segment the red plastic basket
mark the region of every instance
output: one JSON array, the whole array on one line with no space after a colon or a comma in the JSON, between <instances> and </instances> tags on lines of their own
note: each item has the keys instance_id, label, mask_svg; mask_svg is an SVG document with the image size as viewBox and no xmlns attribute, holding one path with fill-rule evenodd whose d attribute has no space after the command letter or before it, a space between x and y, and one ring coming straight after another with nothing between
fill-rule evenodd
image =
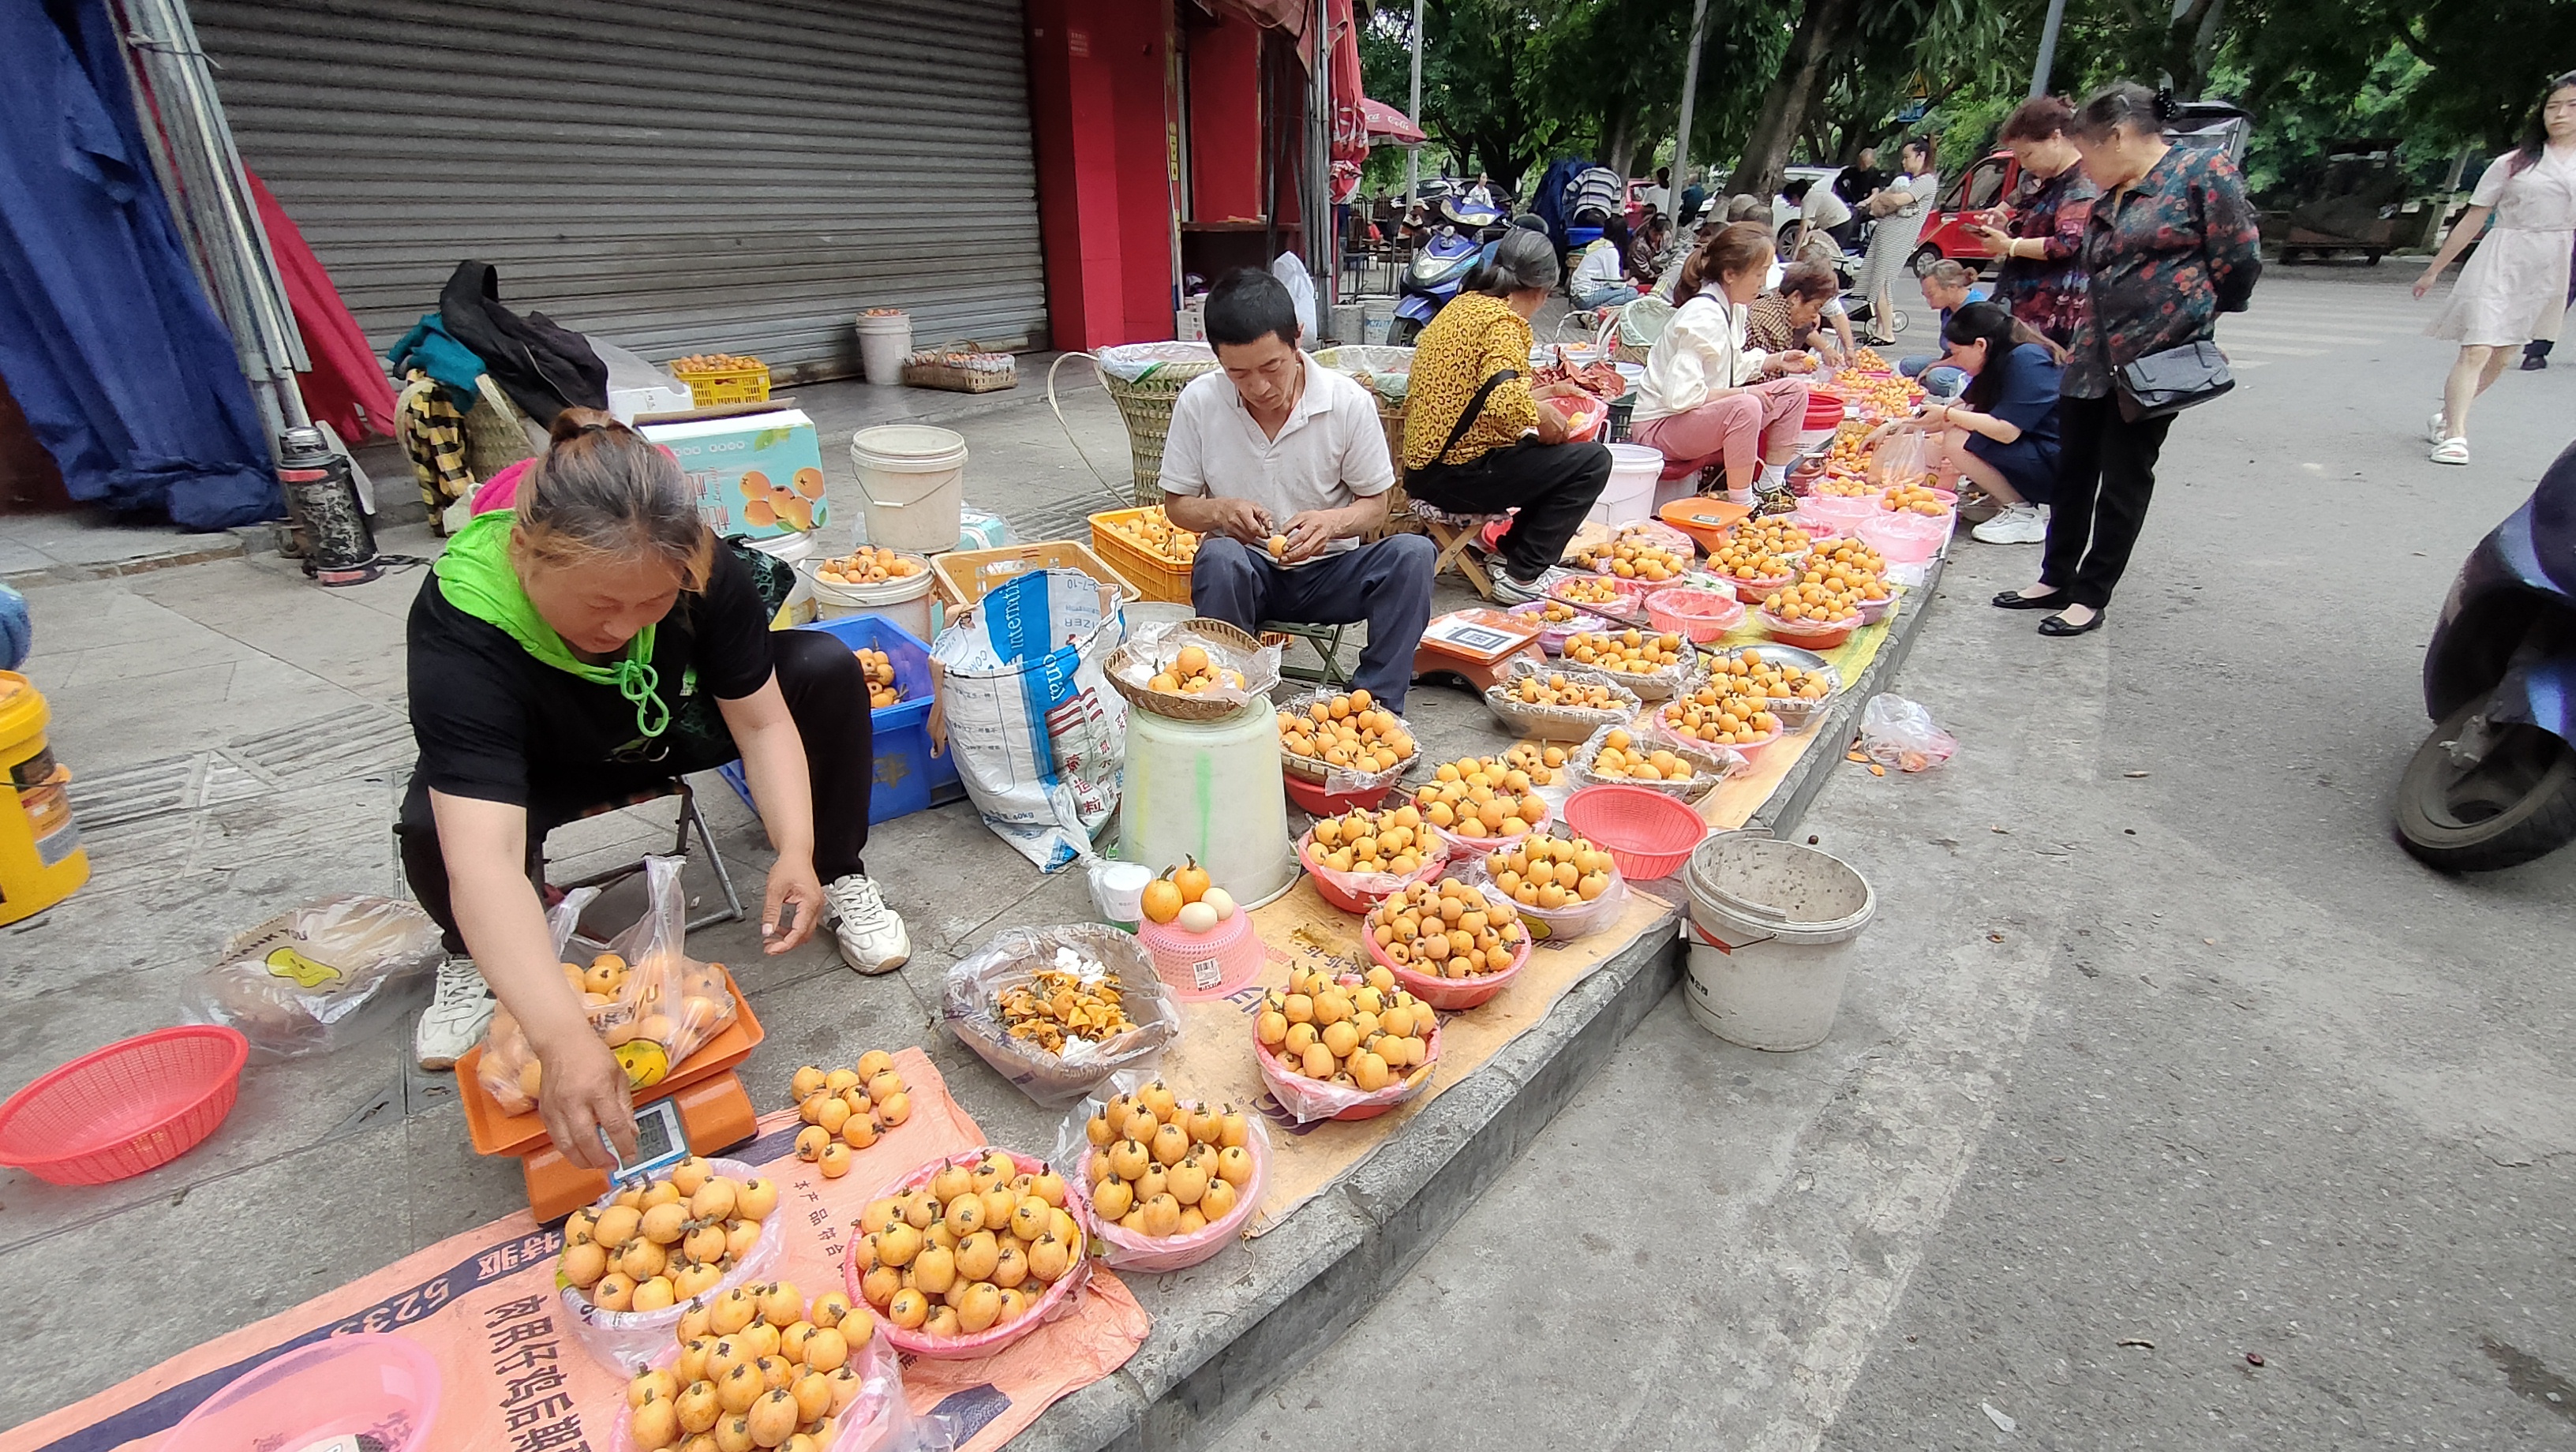
<instances>
[{"instance_id":1,"label":"red plastic basket","mask_svg":"<svg viewBox=\"0 0 2576 1452\"><path fill-rule=\"evenodd\" d=\"M235 1102L249 1043L239 1031L219 1026L183 1026L156 1031L106 1046L46 1073L0 1105L0 1161L62 1186L102 1184L143 1173L177 1158L204 1140L224 1121Z\"/></svg>"},{"instance_id":2,"label":"red plastic basket","mask_svg":"<svg viewBox=\"0 0 2576 1452\"><path fill-rule=\"evenodd\" d=\"M1632 881L1656 880L1679 870L1710 828L1696 810L1672 797L1642 787L1606 784L1584 788L1569 797L1562 815L1570 831L1610 851L1619 870Z\"/></svg>"},{"instance_id":3,"label":"red plastic basket","mask_svg":"<svg viewBox=\"0 0 2576 1452\"><path fill-rule=\"evenodd\" d=\"M1341 815L1355 809L1377 810L1395 785L1393 781L1377 788L1345 793L1332 793L1321 784L1308 781L1293 774L1282 772L1286 793L1290 801L1301 810L1319 818Z\"/></svg>"}]
</instances>

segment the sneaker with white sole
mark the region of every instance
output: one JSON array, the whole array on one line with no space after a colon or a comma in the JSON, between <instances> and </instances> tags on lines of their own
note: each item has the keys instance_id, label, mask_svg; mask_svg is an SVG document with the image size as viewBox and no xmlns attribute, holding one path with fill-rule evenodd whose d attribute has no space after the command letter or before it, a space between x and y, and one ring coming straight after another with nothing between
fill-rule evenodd
<instances>
[{"instance_id":1,"label":"sneaker with white sole","mask_svg":"<svg viewBox=\"0 0 2576 1452\"><path fill-rule=\"evenodd\" d=\"M909 961L909 937L901 918L885 904L879 888L863 875L849 874L835 880L825 888L829 908L827 919L834 928L839 950L848 966L861 974L874 975L891 972Z\"/></svg>"},{"instance_id":2,"label":"sneaker with white sole","mask_svg":"<svg viewBox=\"0 0 2576 1452\"><path fill-rule=\"evenodd\" d=\"M2046 521L2039 506L2024 502L2005 507L1996 515L1971 529L1972 537L1982 542L1996 544L2028 544L2045 542L2047 535Z\"/></svg>"},{"instance_id":3,"label":"sneaker with white sole","mask_svg":"<svg viewBox=\"0 0 2576 1452\"><path fill-rule=\"evenodd\" d=\"M2432 462L2453 465L2467 465L2470 461L2470 448L2465 437L2450 437L2437 442L2428 453Z\"/></svg>"},{"instance_id":4,"label":"sneaker with white sole","mask_svg":"<svg viewBox=\"0 0 2576 1452\"><path fill-rule=\"evenodd\" d=\"M434 1072L452 1069L457 1059L481 1041L498 1005L472 958L456 954L447 958L438 970L433 1001L418 1020L415 1033L415 1056L422 1069Z\"/></svg>"},{"instance_id":5,"label":"sneaker with white sole","mask_svg":"<svg viewBox=\"0 0 2576 1452\"><path fill-rule=\"evenodd\" d=\"M1493 592L1493 603L1506 606L1522 604L1544 598L1544 579L1525 582L1514 579L1507 570L1498 566L1489 568L1489 578Z\"/></svg>"}]
</instances>

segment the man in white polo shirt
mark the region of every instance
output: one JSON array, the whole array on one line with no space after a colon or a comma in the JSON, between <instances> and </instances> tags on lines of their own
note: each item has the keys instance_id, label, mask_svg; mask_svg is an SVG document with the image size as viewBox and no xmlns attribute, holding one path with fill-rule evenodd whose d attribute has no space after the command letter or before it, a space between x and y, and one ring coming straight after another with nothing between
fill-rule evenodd
<instances>
[{"instance_id":1,"label":"man in white polo shirt","mask_svg":"<svg viewBox=\"0 0 2576 1452\"><path fill-rule=\"evenodd\" d=\"M1428 620L1435 549L1425 536L1398 533L1370 544L1360 538L1386 521L1394 473L1374 398L1354 379L1318 365L1297 349L1298 319L1287 290L1268 273L1245 269L1222 278L1207 299L1203 325L1223 370L1191 381L1175 400L1160 475L1172 524L1203 534L1192 574L1193 609L1255 633L1263 620L1329 625L1367 621L1367 641L1353 682L1400 714L1418 642Z\"/></svg>"}]
</instances>

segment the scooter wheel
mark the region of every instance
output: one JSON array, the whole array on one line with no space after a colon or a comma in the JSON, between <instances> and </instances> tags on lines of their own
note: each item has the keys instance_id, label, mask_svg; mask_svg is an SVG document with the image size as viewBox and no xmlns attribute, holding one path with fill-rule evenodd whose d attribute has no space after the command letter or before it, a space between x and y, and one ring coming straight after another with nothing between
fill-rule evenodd
<instances>
[{"instance_id":1,"label":"scooter wheel","mask_svg":"<svg viewBox=\"0 0 2576 1452\"><path fill-rule=\"evenodd\" d=\"M2394 817L2400 844L2415 858L2443 872L2493 871L2535 860L2576 839L2576 747L2535 725L2509 724L2493 729L2488 748L2473 766L2456 762L2450 748L2489 702L2481 699L2460 708L2438 726L2412 756L2399 782Z\"/></svg>"},{"instance_id":2,"label":"scooter wheel","mask_svg":"<svg viewBox=\"0 0 2576 1452\"><path fill-rule=\"evenodd\" d=\"M1391 321L1386 341L1389 347L1404 347L1414 345L1423 326L1411 318L1399 316Z\"/></svg>"}]
</instances>

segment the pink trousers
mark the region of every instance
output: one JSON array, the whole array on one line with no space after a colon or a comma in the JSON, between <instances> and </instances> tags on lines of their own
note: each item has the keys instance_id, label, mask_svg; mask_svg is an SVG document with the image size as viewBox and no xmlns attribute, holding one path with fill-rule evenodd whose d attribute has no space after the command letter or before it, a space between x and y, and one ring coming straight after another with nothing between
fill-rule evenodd
<instances>
[{"instance_id":1,"label":"pink trousers","mask_svg":"<svg viewBox=\"0 0 2576 1452\"><path fill-rule=\"evenodd\" d=\"M1730 488L1751 489L1764 453L1773 446L1794 442L1803 427L1810 385L1802 378L1783 378L1730 390L1691 410L1635 424L1630 432L1633 441L1662 451L1672 466L1686 470L1702 468L1723 458Z\"/></svg>"}]
</instances>

